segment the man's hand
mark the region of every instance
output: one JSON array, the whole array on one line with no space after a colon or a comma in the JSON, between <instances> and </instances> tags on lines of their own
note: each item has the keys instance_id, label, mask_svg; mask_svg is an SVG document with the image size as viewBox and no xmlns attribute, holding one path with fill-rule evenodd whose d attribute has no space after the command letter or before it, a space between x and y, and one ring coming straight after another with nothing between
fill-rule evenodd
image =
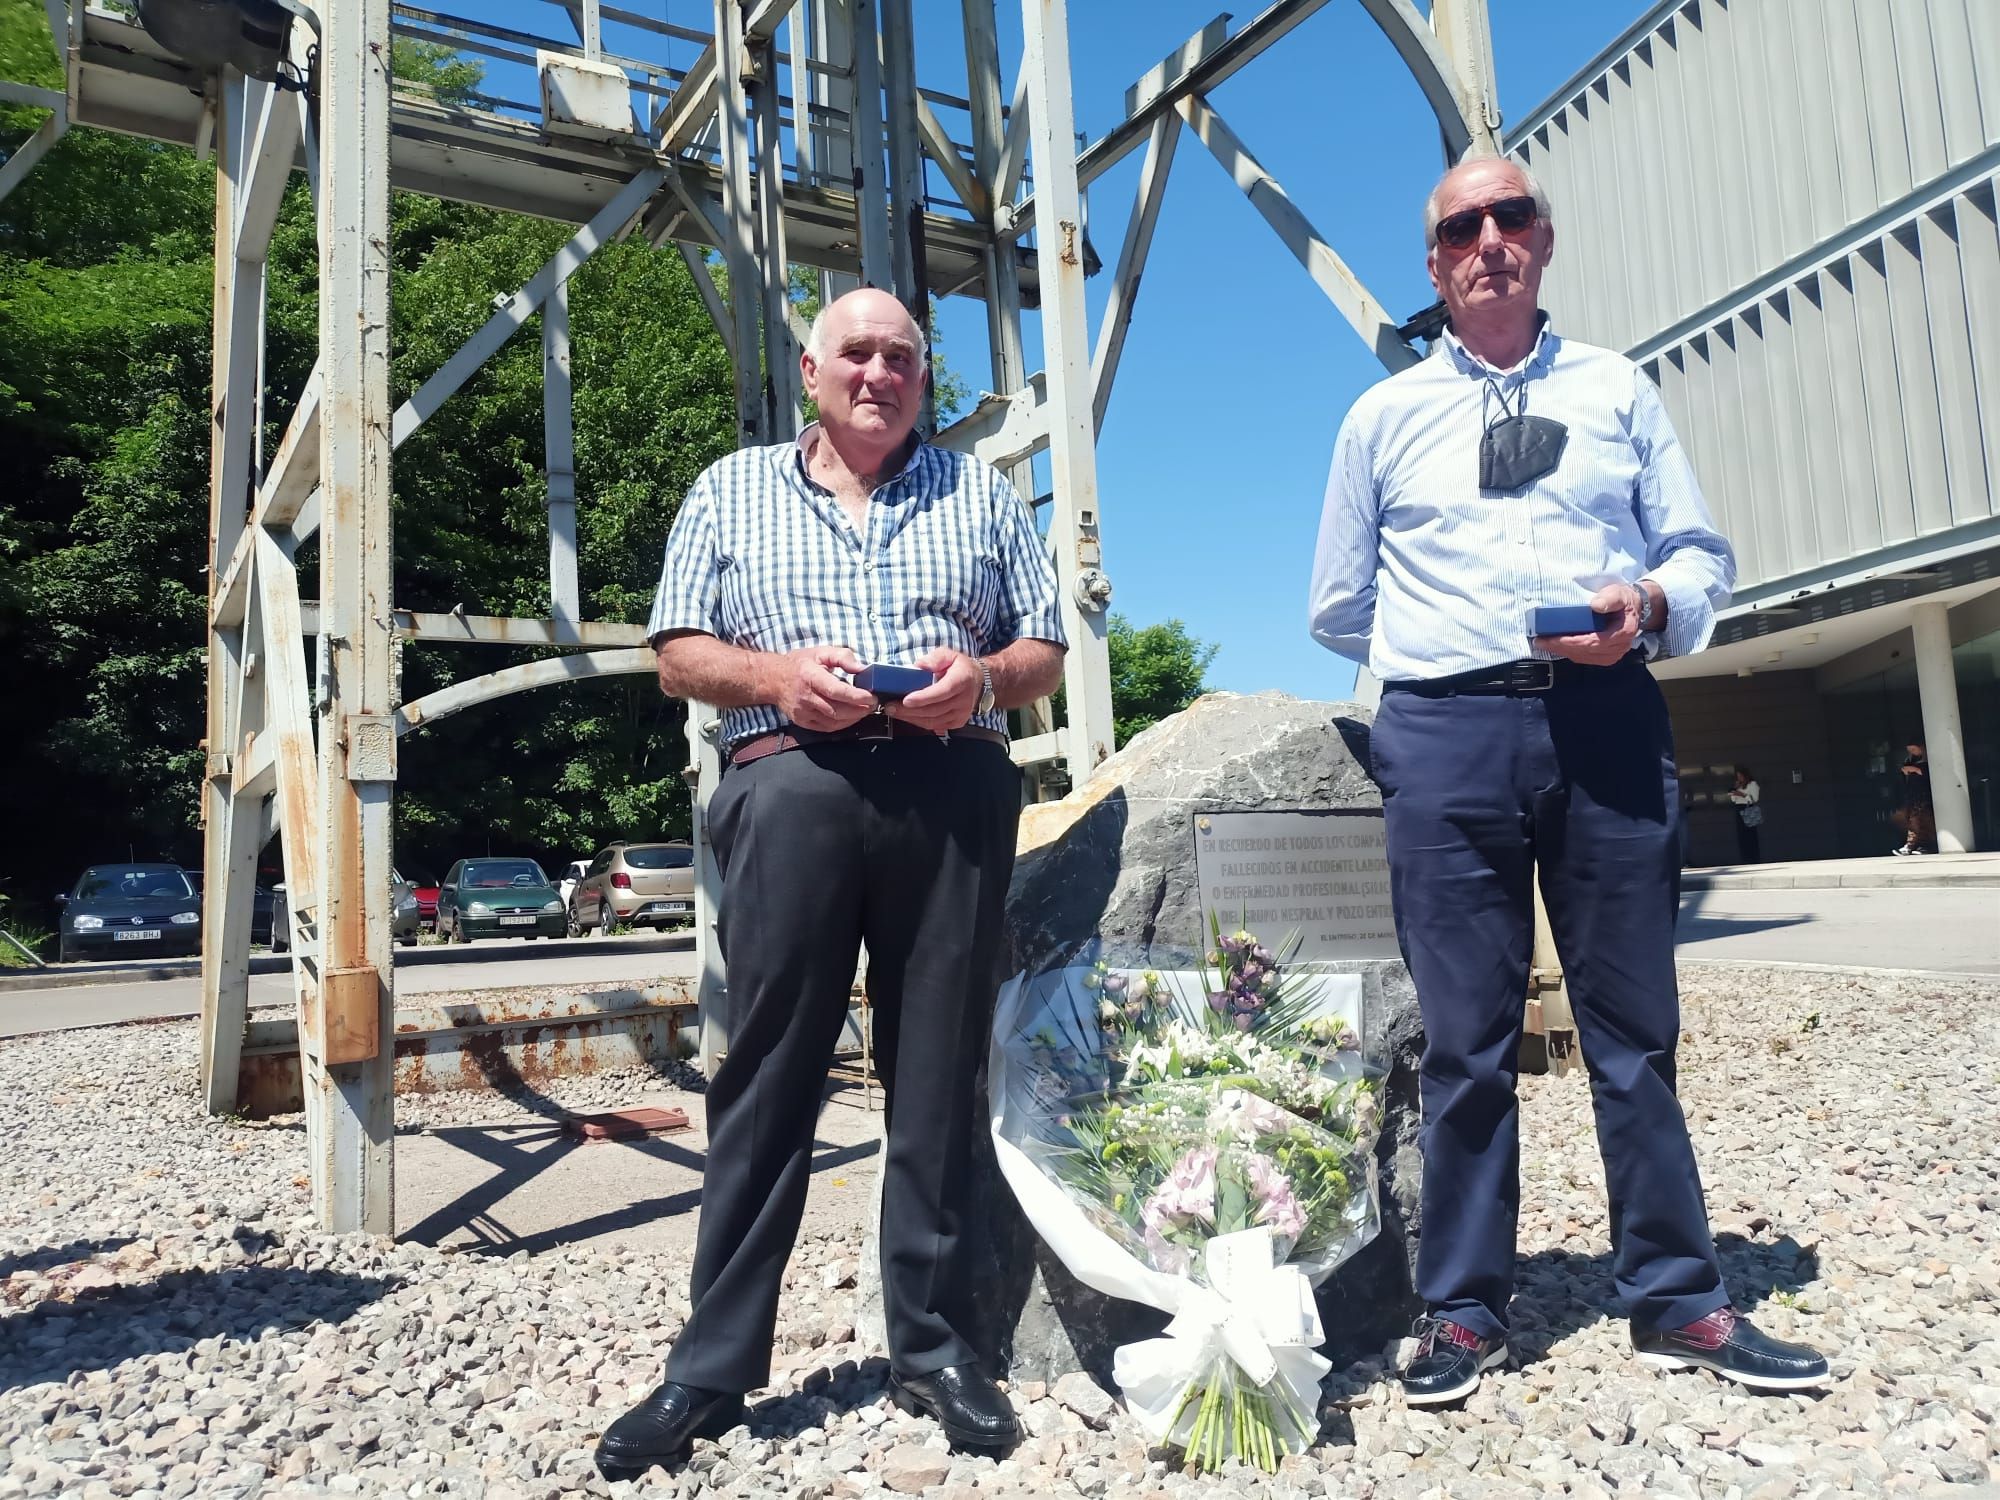
<instances>
[{"instance_id":1,"label":"man's hand","mask_svg":"<svg viewBox=\"0 0 2000 1500\"><path fill-rule=\"evenodd\" d=\"M982 691L983 673L971 657L947 647L937 647L916 660L914 665L935 674L934 684L886 705L890 715L928 731L944 733L962 728L970 719Z\"/></svg>"},{"instance_id":2,"label":"man's hand","mask_svg":"<svg viewBox=\"0 0 2000 1500\"><path fill-rule=\"evenodd\" d=\"M1612 630L1583 634L1534 637L1534 644L1563 658L1587 665L1606 666L1616 664L1633 649L1643 619L1663 615L1664 597L1653 601L1645 585L1614 582L1597 591L1589 601L1591 609L1602 614L1618 613L1620 622Z\"/></svg>"},{"instance_id":3,"label":"man's hand","mask_svg":"<svg viewBox=\"0 0 2000 1500\"><path fill-rule=\"evenodd\" d=\"M856 672L864 665L850 649L840 646L812 646L772 656L769 666L771 692L768 699L790 723L816 732L831 732L847 728L875 710L875 697L834 675L832 668Z\"/></svg>"}]
</instances>

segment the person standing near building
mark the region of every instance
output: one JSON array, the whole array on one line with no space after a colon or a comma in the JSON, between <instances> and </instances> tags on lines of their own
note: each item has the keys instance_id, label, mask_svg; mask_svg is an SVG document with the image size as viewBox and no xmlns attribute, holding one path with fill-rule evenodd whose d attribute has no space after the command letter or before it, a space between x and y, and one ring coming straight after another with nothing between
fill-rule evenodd
<instances>
[{"instance_id":1,"label":"person standing near building","mask_svg":"<svg viewBox=\"0 0 2000 1500\"><path fill-rule=\"evenodd\" d=\"M1017 1418L964 1336L971 1142L982 1125L975 1077L989 1045L1022 785L1007 748L1005 709L1047 696L1061 679L1065 642L1053 569L1021 496L990 466L915 437L929 366L923 335L895 297L865 288L830 303L815 324L800 369L820 417L796 442L742 450L710 466L688 494L669 539L649 632L664 693L720 706L726 771L709 805L709 828L723 880L720 933L729 991L729 1048L706 1093L708 1144L688 1317L668 1356L665 1382L605 1431L596 1458L607 1478L686 1458L693 1438L717 1436L742 1420L744 1393L768 1383L781 1282L806 1199L816 1121L864 940L867 946L875 1064L888 1100L880 1247L893 1397L908 1410L929 1412L954 1445L992 1451L1019 1439ZM885 702L850 679L871 664L917 666L933 684Z\"/></svg>"},{"instance_id":2,"label":"person standing near building","mask_svg":"<svg viewBox=\"0 0 2000 1500\"><path fill-rule=\"evenodd\" d=\"M1519 1198L1516 1066L1528 981L1537 873L1566 973L1594 1099L1611 1209L1614 1278L1641 1359L1668 1368L1702 1367L1753 1387L1800 1388L1824 1382L1828 1365L1815 1351L1767 1337L1730 1306L1674 1077L1679 1012L1674 963L1679 797L1667 709L1645 657L1700 649L1735 573L1653 384L1623 356L1563 339L1537 305L1555 238L1546 194L1516 163L1493 157L1459 164L1436 185L1425 210L1428 269L1451 319L1431 357L1364 392L1340 429L1327 488L1312 582L1310 630L1324 646L1365 662L1383 686L1369 752L1383 800L1398 940L1415 981L1427 1037L1420 1073L1424 1169L1416 1288L1429 1307L1401 1382L1413 1404L1460 1400L1505 1358ZM1593 633L1533 637L1536 606L1586 604L1601 617Z\"/></svg>"},{"instance_id":3,"label":"person standing near building","mask_svg":"<svg viewBox=\"0 0 2000 1500\"><path fill-rule=\"evenodd\" d=\"M1764 811L1761 804L1761 788L1748 767L1739 764L1734 767L1734 785L1728 795L1735 808L1736 833L1739 863L1761 862L1761 826L1764 820Z\"/></svg>"},{"instance_id":4,"label":"person standing near building","mask_svg":"<svg viewBox=\"0 0 2000 1500\"><path fill-rule=\"evenodd\" d=\"M1928 765L1923 742L1912 740L1906 744L1906 757L1900 769L1903 780L1903 804L1898 819L1905 831L1905 843L1891 852L1896 855L1903 856L1935 852L1935 818L1928 774Z\"/></svg>"}]
</instances>

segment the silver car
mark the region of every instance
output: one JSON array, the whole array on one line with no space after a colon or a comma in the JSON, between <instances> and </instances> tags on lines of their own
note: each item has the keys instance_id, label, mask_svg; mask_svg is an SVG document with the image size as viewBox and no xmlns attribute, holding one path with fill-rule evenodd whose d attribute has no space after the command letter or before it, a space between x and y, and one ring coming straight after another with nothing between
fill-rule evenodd
<instances>
[{"instance_id":1,"label":"silver car","mask_svg":"<svg viewBox=\"0 0 2000 1500\"><path fill-rule=\"evenodd\" d=\"M413 884L392 868L392 938L397 944L412 945L418 941L421 929L419 905ZM290 946L289 904L285 885L279 884L273 888L273 904L270 943L272 952L286 952Z\"/></svg>"},{"instance_id":2,"label":"silver car","mask_svg":"<svg viewBox=\"0 0 2000 1500\"><path fill-rule=\"evenodd\" d=\"M568 898L568 924L571 937L595 930L600 936L609 934L618 923L660 927L693 926L694 886L693 849L688 843L615 843L600 851Z\"/></svg>"}]
</instances>

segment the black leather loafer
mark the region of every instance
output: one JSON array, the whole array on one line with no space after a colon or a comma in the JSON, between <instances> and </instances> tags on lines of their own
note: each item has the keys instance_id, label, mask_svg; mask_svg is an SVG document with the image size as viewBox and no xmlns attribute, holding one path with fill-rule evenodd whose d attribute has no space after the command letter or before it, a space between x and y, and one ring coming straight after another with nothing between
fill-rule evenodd
<instances>
[{"instance_id":1,"label":"black leather loafer","mask_svg":"<svg viewBox=\"0 0 2000 1500\"><path fill-rule=\"evenodd\" d=\"M668 1466L688 1458L694 1439L719 1437L743 1420L743 1397L738 1393L713 1392L669 1381L660 1385L639 1404L612 1423L601 1439L594 1458L605 1480L634 1479L655 1465Z\"/></svg>"},{"instance_id":2,"label":"black leather loafer","mask_svg":"<svg viewBox=\"0 0 2000 1500\"><path fill-rule=\"evenodd\" d=\"M954 1447L987 1452L1009 1448L1020 1440L1021 1426L1006 1396L976 1365L964 1364L910 1377L891 1376L891 1394L898 1407L914 1415L927 1414L937 1421Z\"/></svg>"},{"instance_id":3,"label":"black leather loafer","mask_svg":"<svg viewBox=\"0 0 2000 1500\"><path fill-rule=\"evenodd\" d=\"M1484 1371L1507 1362L1508 1350L1503 1340L1483 1339L1469 1329L1445 1318L1427 1317L1418 1319L1413 1331L1420 1344L1399 1376L1409 1405L1441 1404L1461 1400L1476 1388Z\"/></svg>"},{"instance_id":4,"label":"black leather loafer","mask_svg":"<svg viewBox=\"0 0 2000 1500\"><path fill-rule=\"evenodd\" d=\"M1679 1329L1647 1331L1633 1329L1633 1344L1643 1362L1668 1370L1703 1368L1750 1388L1770 1390L1808 1389L1825 1384L1830 1375L1827 1360L1808 1346L1784 1342L1759 1331L1748 1319L1730 1307L1723 1307Z\"/></svg>"}]
</instances>

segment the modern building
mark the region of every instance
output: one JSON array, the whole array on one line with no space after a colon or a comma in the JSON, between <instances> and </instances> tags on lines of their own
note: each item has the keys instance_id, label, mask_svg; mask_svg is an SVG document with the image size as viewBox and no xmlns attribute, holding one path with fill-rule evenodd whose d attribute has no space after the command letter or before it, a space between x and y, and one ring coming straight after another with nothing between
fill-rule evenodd
<instances>
[{"instance_id":1,"label":"modern building","mask_svg":"<svg viewBox=\"0 0 2000 1500\"><path fill-rule=\"evenodd\" d=\"M1906 741L1926 744L1942 847L2000 848L2000 213L2000 0L1662 0L1507 135L1507 149L1539 175L1555 203L1556 247L1544 299L1564 333L1625 351L1653 376L1740 563L1739 586L1707 652L1663 665L1698 864L1734 859L1729 766L1750 764L1766 796L1765 858L1883 855L1902 839L1889 815L1901 802Z\"/></svg>"}]
</instances>

